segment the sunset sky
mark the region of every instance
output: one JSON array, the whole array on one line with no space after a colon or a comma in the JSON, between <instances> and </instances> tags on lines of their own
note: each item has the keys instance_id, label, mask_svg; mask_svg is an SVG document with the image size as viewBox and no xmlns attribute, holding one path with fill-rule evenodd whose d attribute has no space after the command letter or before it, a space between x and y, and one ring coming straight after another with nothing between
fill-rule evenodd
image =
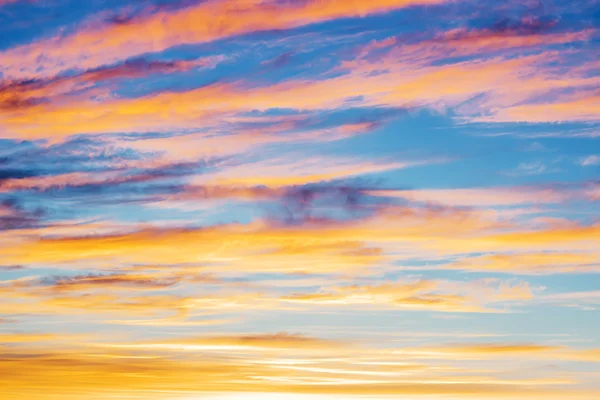
<instances>
[{"instance_id":1,"label":"sunset sky","mask_svg":"<svg viewBox=\"0 0 600 400\"><path fill-rule=\"evenodd\" d=\"M600 0L0 0L0 400L362 400L484 400L493 399L600 400Z\"/></svg>"}]
</instances>

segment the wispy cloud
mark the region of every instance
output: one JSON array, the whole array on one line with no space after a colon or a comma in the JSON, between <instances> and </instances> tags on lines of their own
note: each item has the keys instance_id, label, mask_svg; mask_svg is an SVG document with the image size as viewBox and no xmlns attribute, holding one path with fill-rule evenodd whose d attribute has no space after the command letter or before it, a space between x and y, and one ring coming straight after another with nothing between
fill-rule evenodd
<instances>
[{"instance_id":1,"label":"wispy cloud","mask_svg":"<svg viewBox=\"0 0 600 400\"><path fill-rule=\"evenodd\" d=\"M585 157L580 160L580 165L584 167L597 165L600 164L600 156L595 155L591 155Z\"/></svg>"},{"instance_id":2,"label":"wispy cloud","mask_svg":"<svg viewBox=\"0 0 600 400\"><path fill-rule=\"evenodd\" d=\"M576 98L560 100L556 102L545 104L528 104L509 107L496 113L492 116L488 117L475 118L474 121L487 122L554 122L577 121L598 121L598 113L600 109L600 97L593 95L583 96Z\"/></svg>"},{"instance_id":3,"label":"wispy cloud","mask_svg":"<svg viewBox=\"0 0 600 400\"><path fill-rule=\"evenodd\" d=\"M504 310L486 306L490 304L509 301L530 300L533 296L528 285L512 286L501 286L497 288L487 287L485 298L477 298L467 291L460 294L447 292L444 288L448 283L421 280L415 283L388 283L376 286L354 286L334 288L331 290L318 293L300 294L293 294L282 299L290 303L310 304L322 306L339 306L396 308L410 310L427 310L443 312L474 312L485 313L504 312Z\"/></svg>"},{"instance_id":4,"label":"wispy cloud","mask_svg":"<svg viewBox=\"0 0 600 400\"><path fill-rule=\"evenodd\" d=\"M44 40L5 51L0 57L3 75L19 78L35 76L40 72L46 75L54 75L62 71L77 68L89 69L148 53L162 51L175 46L207 42L242 34L279 29L287 29L347 17L358 17L418 5L440 4L445 0L390 0L360 1L349 4L328 0L324 2L308 1L296 4L238 0L206 2L187 8L134 17L123 22L101 26L84 26L73 34Z\"/></svg>"},{"instance_id":5,"label":"wispy cloud","mask_svg":"<svg viewBox=\"0 0 600 400\"><path fill-rule=\"evenodd\" d=\"M80 94L88 89L93 97L99 92L90 90L100 83L119 80L139 78L153 74L163 74L188 71L194 68L200 68L212 66L218 62L218 57L208 58L186 61L150 61L143 58L128 60L121 64L96 68L72 75L67 75L49 78L38 78L0 82L0 111L5 113L25 111L31 107L46 103L64 101L67 96L74 96L76 100Z\"/></svg>"}]
</instances>

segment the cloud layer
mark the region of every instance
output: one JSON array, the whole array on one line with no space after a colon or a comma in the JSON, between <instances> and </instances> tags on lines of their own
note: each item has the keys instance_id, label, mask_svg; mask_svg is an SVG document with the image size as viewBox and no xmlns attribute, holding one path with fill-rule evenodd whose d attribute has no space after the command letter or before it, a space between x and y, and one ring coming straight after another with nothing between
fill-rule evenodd
<instances>
[{"instance_id":1,"label":"cloud layer","mask_svg":"<svg viewBox=\"0 0 600 400\"><path fill-rule=\"evenodd\" d=\"M594 399L599 398L600 326L594 316L599 307L600 239L597 133L600 127L597 1L489 2L477 0L301 0L56 1L0 0L0 352L0 399L225 399L282 398L314 400L403 397L419 399Z\"/></svg>"}]
</instances>

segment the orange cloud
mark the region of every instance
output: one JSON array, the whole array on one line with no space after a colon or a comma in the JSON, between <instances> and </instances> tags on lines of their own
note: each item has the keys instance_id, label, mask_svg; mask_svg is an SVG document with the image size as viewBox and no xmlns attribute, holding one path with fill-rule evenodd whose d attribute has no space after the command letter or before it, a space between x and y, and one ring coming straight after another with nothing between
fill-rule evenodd
<instances>
[{"instance_id":1,"label":"orange cloud","mask_svg":"<svg viewBox=\"0 0 600 400\"><path fill-rule=\"evenodd\" d=\"M474 118L474 121L481 122L555 122L578 121L598 121L600 113L600 96L594 95L569 100L553 102L544 104L526 104L514 106L499 110L490 116Z\"/></svg>"},{"instance_id":2,"label":"orange cloud","mask_svg":"<svg viewBox=\"0 0 600 400\"><path fill-rule=\"evenodd\" d=\"M489 271L519 274L530 274L583 273L594 272L600 270L600 254L585 252L576 252L572 253L558 252L526 252L522 253L493 254L476 257L469 257L448 265L444 265L443 268L456 269L469 271Z\"/></svg>"},{"instance_id":3,"label":"orange cloud","mask_svg":"<svg viewBox=\"0 0 600 400\"><path fill-rule=\"evenodd\" d=\"M6 76L20 78L42 75L51 76L70 69L90 69L147 53L158 52L179 45L207 42L251 32L291 28L341 18L363 16L416 5L440 4L446 0L356 0L349 3L334 0L314 1L280 5L258 0L239 0L229 1L219 0L204 3L172 12L159 12L151 15L135 18L127 23L96 27L84 27L70 35L43 40L10 49L0 54L1 71Z\"/></svg>"},{"instance_id":4,"label":"orange cloud","mask_svg":"<svg viewBox=\"0 0 600 400\"><path fill-rule=\"evenodd\" d=\"M399 107L430 105L441 100L450 105L462 102L477 94L497 90L507 90L510 84L518 85L527 69L523 70L537 57L526 57L521 59L511 60L494 59L482 62L466 62L458 64L413 69L414 63L399 64L394 60L391 72L373 75L372 68L357 71L339 77L321 81L289 81L261 88L249 88L239 84L216 84L184 92L160 93L137 99L80 100L53 104L38 104L21 111L5 113L0 119L6 128L6 137L61 138L69 135L86 133L168 131L178 129L193 129L229 114L255 110L268 110L274 108L286 108L304 110L315 110L342 107L349 98L364 97L362 105L375 106L381 105Z\"/></svg>"},{"instance_id":5,"label":"orange cloud","mask_svg":"<svg viewBox=\"0 0 600 400\"><path fill-rule=\"evenodd\" d=\"M587 226L571 223L566 225L552 226L539 229L519 229L514 227L508 232L483 235L474 235L470 237L448 237L442 240L425 244L425 246L443 254L453 254L487 252L546 252L550 251L563 252L588 252L596 250L595 244L600 237L600 226L596 224Z\"/></svg>"},{"instance_id":6,"label":"orange cloud","mask_svg":"<svg viewBox=\"0 0 600 400\"><path fill-rule=\"evenodd\" d=\"M28 334L22 333L18 334L2 333L0 335L0 345L9 343L12 344L27 343L44 342L59 339L59 337L55 335L49 334Z\"/></svg>"},{"instance_id":7,"label":"orange cloud","mask_svg":"<svg viewBox=\"0 0 600 400\"><path fill-rule=\"evenodd\" d=\"M525 232L517 232L501 234L484 238L499 245L529 245L533 246L537 245L575 242L592 242L600 238L600 224L585 226L574 225L570 227L562 227L555 229L542 230Z\"/></svg>"},{"instance_id":8,"label":"orange cloud","mask_svg":"<svg viewBox=\"0 0 600 400\"><path fill-rule=\"evenodd\" d=\"M550 251L565 253L589 252L594 250L594 244L600 231L596 225L582 226L573 223L532 229L520 223L498 221L489 213L441 208L414 208L389 206L376 209L370 217L343 222L325 221L308 219L295 226L281 226L259 220L246 225L225 225L199 229L159 229L155 227L132 232L82 237L35 237L44 231L30 231L22 237L18 230L7 236L0 248L0 255L6 265L59 265L66 267L77 265L90 267L140 265L212 265L205 272L223 271L298 272L314 273L367 270L376 266L382 267L392 260L401 260L413 257L431 257L471 253L534 253L514 261L522 263L522 270L525 274L537 269L534 264L545 259L534 254ZM443 267L469 269L463 262L473 262L472 269L510 270L511 261L496 257L480 256ZM559 268L564 260L560 257L549 263Z\"/></svg>"},{"instance_id":9,"label":"orange cloud","mask_svg":"<svg viewBox=\"0 0 600 400\"><path fill-rule=\"evenodd\" d=\"M49 350L42 352L9 349L0 362L0 382L3 388L2 397L7 399L22 396L39 399L76 398L82 394L91 399L104 399L108 396L126 396L130 398L146 398L151 393L161 399L215 396L264 396L269 393L288 398L287 394L319 394L325 397L349 395L411 395L417 398L436 395L490 399L509 395L513 398L560 398L570 394L579 399L592 399L591 394L572 387L560 388L576 382L567 376L549 373L545 378L518 376L485 364L465 369L454 364L463 357L470 360L549 355L576 350L541 345L499 344L428 348L398 348L351 346L340 346L338 342L286 334L264 335L259 334L159 341L125 345L84 345ZM437 359L443 362L405 363L407 359ZM189 350L172 354L178 344ZM208 356L195 357L194 346Z\"/></svg>"},{"instance_id":10,"label":"orange cloud","mask_svg":"<svg viewBox=\"0 0 600 400\"><path fill-rule=\"evenodd\" d=\"M287 108L301 110L317 110L344 107L350 99L363 99L352 103L365 106L412 107L430 107L437 109L460 106L459 113L475 121L518 121L593 120L596 114L594 97L566 102L554 102L549 107L528 103L536 96L556 89L587 88L598 86L599 78L585 76L576 70L559 75L548 66L548 62L561 59L560 53L550 52L514 58L501 57L431 65L430 61L448 59L448 52L425 40L414 45L399 46L373 63L363 59L344 64L340 69L346 74L333 78L313 81L293 80L262 87L252 87L252 83L215 84L183 92L159 93L135 99L93 98L60 99L50 104L27 104L26 112L18 107L4 111L0 118L8 137L51 138L59 139L69 135L87 133L191 130L233 117L238 113L256 110L263 111L275 108ZM243 150L255 142L266 144L280 141L273 136L246 135L216 138L209 135L195 135L167 142L162 139L136 142L135 146L158 146L151 150L171 152L184 149L189 156L197 155L194 146L183 146L180 141L199 138L210 148L224 148L219 144L229 139L233 149ZM471 43L489 39L495 35L449 32L441 43ZM314 132L307 137L331 140L357 134L369 126L349 127L332 132ZM364 5L368 11L397 5L406 1L378 0ZM316 14L345 12L336 2L329 7L320 2ZM220 1L201 4L198 9L224 6ZM113 28L126 31L136 26L135 22ZM308 2L298 8L317 9L315 2ZM588 38L587 33L573 36L571 40ZM133 30L136 38L150 37ZM265 8L264 4L253 4L247 7ZM188 8L181 16L190 19ZM229 4L237 13L242 11Z\"/></svg>"},{"instance_id":11,"label":"orange cloud","mask_svg":"<svg viewBox=\"0 0 600 400\"><path fill-rule=\"evenodd\" d=\"M259 350L264 351L269 350L300 351L304 352L312 350L321 352L325 349L335 349L340 347L341 343L335 341L319 339L297 334L291 334L284 332L274 334L262 335L227 336L211 337L187 338L179 338L166 341L152 342L147 342L132 344L127 344L107 345L108 348L125 349L140 349L186 351L238 351Z\"/></svg>"},{"instance_id":12,"label":"orange cloud","mask_svg":"<svg viewBox=\"0 0 600 400\"><path fill-rule=\"evenodd\" d=\"M301 110L317 110L344 107L350 99L362 98L360 106L417 107L454 107L481 94L487 94L483 104L474 104L475 110L466 110L467 114L491 107L505 108L551 89L597 84L597 79L571 77L559 78L539 68L539 63L548 60L551 56L544 54L512 59L496 58L480 61L470 61L434 66L419 66L409 58L405 60L388 57L382 60L382 65L360 65L344 75L326 80L308 81L293 80L264 87L253 88L241 83L212 85L184 92L160 93L135 99L82 100L52 104L39 104L28 108L26 112L6 112L1 118L8 137L49 138L59 139L69 135L85 133L165 131L182 129L191 130L239 113L255 110L264 111L275 108L287 108ZM244 144L243 138L234 148ZM176 141L170 146L178 147ZM374 71L384 71L374 75Z\"/></svg>"},{"instance_id":13,"label":"orange cloud","mask_svg":"<svg viewBox=\"0 0 600 400\"><path fill-rule=\"evenodd\" d=\"M22 245L37 247L38 253L27 256L19 250L5 252L7 259L19 259L24 263L50 263L76 261L93 262L149 264L214 263L223 269L242 268L246 271L285 271L292 272L335 271L341 269L360 269L382 259L378 251L369 251L368 247L337 237L328 238L324 237L311 239L309 232L303 233L299 231L278 236L277 230L238 226L229 226L202 230L167 230L163 231L151 230L116 236L62 239L49 239Z\"/></svg>"},{"instance_id":14,"label":"orange cloud","mask_svg":"<svg viewBox=\"0 0 600 400\"><path fill-rule=\"evenodd\" d=\"M488 282L475 282L464 285L435 281L422 280L417 282L408 284L396 283L385 284L374 286L363 286L355 285L343 287L335 287L319 293L295 294L283 297L282 301L298 304L309 304L319 306L361 306L379 308L398 308L410 310L424 310L444 312L499 312L500 310L485 307L489 304L523 300L529 300L533 297L529 286L524 284L514 285L502 284L497 287L490 286ZM447 291L451 288L452 292Z\"/></svg>"},{"instance_id":15,"label":"orange cloud","mask_svg":"<svg viewBox=\"0 0 600 400\"><path fill-rule=\"evenodd\" d=\"M0 293L4 300L0 306L0 314L13 315L52 315L57 318L67 320L75 315L81 322L85 321L95 323L101 321L106 324L161 326L198 326L231 323L231 318L214 318L217 314L236 313L249 309L278 309L274 298L260 292L249 283L229 283L199 272L202 268L180 267L163 268L147 267L135 267L131 270L145 270L145 274L137 273L46 278L42 279L35 276L1 282ZM179 295L178 291L194 294ZM170 290L178 283L177 290ZM115 318L110 321L107 317Z\"/></svg>"},{"instance_id":16,"label":"orange cloud","mask_svg":"<svg viewBox=\"0 0 600 400\"><path fill-rule=\"evenodd\" d=\"M531 56L515 57L515 51L527 47L534 47L592 40L598 33L593 30L549 34L529 33L516 30L473 30L457 29L443 33L432 39L423 40L415 44L406 44L400 39L393 38L385 41L371 43L358 49L359 58L342 64L348 71L376 71L383 74L387 71L412 65L414 69L431 69L431 64L443 62L449 67L461 66L465 75L453 72L451 68L440 69L438 74L433 74L421 83L417 81L401 89L411 95L416 85L432 94L440 93L437 99L432 99L424 104L442 110L456 105L457 96L463 95L465 100L471 100L454 110L460 115L464 115L469 121L486 122L506 122L511 121L538 122L595 120L594 98L565 103L560 100L541 105L533 103L538 96L545 94L549 97L556 97L555 91L570 89L587 92L600 84L598 78L588 73L595 63L586 63L585 67L572 67L566 71L556 71L549 65L553 61L560 61L573 55L550 50ZM492 52L504 62L503 66L488 61L481 64L481 71L466 72L469 66L474 67L483 60L480 55ZM464 63L457 63L451 57L480 56ZM370 54L382 47L389 49L383 56ZM477 91L484 96L476 100L472 100ZM422 101L422 96L414 96L413 103ZM502 79L501 86L494 78ZM389 96L385 99L391 102L393 97ZM495 73L494 68L502 68Z\"/></svg>"},{"instance_id":17,"label":"orange cloud","mask_svg":"<svg viewBox=\"0 0 600 400\"><path fill-rule=\"evenodd\" d=\"M172 61L168 62L148 61L141 59L126 62L115 66L103 67L85 71L71 76L61 76L53 78L21 81L7 81L0 85L0 110L5 112L26 110L35 105L52 101L68 101L68 96L76 96L72 102L76 102L81 91L89 90L100 82L142 77L154 73L169 73L187 71L195 68L212 66L220 60L215 57L207 57L196 60L188 61ZM95 95L96 91L90 90L90 94Z\"/></svg>"},{"instance_id":18,"label":"orange cloud","mask_svg":"<svg viewBox=\"0 0 600 400\"><path fill-rule=\"evenodd\" d=\"M377 210L377 215L365 220L335 223L315 221L298 226L277 226L259 221L245 225L231 225L217 226L201 229L160 229L152 228L130 233L121 233L104 236L72 237L54 238L50 237L33 240L31 236L22 238L14 237L7 241L5 246L0 248L0 254L5 261L13 265L36 263L92 262L96 263L144 264L217 263L225 266L231 263L239 268L244 265L263 270L260 266L266 255L275 256L283 249L303 248L303 253L293 252L299 263L290 268L285 267L286 263L279 264L278 270L314 272L318 267L333 270L340 268L339 262L328 268L326 263L317 263L318 259L328 254L372 258L373 252L351 251L345 243L392 243L412 246L424 242L441 240L451 232L455 236L470 235L490 229L497 223L472 213L453 210L423 210L398 207ZM307 256L311 258L309 263L300 261ZM312 248L319 257L313 257Z\"/></svg>"},{"instance_id":19,"label":"orange cloud","mask_svg":"<svg viewBox=\"0 0 600 400\"><path fill-rule=\"evenodd\" d=\"M0 311L4 314L34 314L61 316L69 315L86 316L93 312L96 317L100 315L159 316L165 314L184 318L191 306L189 299L167 295L155 295L126 297L115 294L95 293L97 294L85 293L63 294L52 296L47 293L43 294L38 294L33 291L14 291L10 292L4 289L3 294L6 300L0 307Z\"/></svg>"},{"instance_id":20,"label":"orange cloud","mask_svg":"<svg viewBox=\"0 0 600 400\"><path fill-rule=\"evenodd\" d=\"M600 362L600 349L578 349L561 346L554 346L535 344L503 344L487 343L485 344L475 344L433 347L425 348L408 348L395 350L395 354L401 354L418 359L425 358L434 358L444 359L448 357L459 357L466 360L476 360L502 358L527 357L528 359L551 360L564 360L576 362L590 362L595 363Z\"/></svg>"}]
</instances>

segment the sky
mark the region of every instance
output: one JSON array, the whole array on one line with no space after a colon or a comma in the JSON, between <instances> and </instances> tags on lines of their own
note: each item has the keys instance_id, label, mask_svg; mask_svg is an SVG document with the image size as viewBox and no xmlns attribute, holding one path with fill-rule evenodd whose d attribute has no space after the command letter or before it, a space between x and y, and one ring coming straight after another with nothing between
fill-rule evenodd
<instances>
[{"instance_id":1,"label":"sky","mask_svg":"<svg viewBox=\"0 0 600 400\"><path fill-rule=\"evenodd\" d=\"M0 0L0 399L59 400L155 399L160 400L380 400L599 399L600 387L600 0Z\"/></svg>"}]
</instances>

